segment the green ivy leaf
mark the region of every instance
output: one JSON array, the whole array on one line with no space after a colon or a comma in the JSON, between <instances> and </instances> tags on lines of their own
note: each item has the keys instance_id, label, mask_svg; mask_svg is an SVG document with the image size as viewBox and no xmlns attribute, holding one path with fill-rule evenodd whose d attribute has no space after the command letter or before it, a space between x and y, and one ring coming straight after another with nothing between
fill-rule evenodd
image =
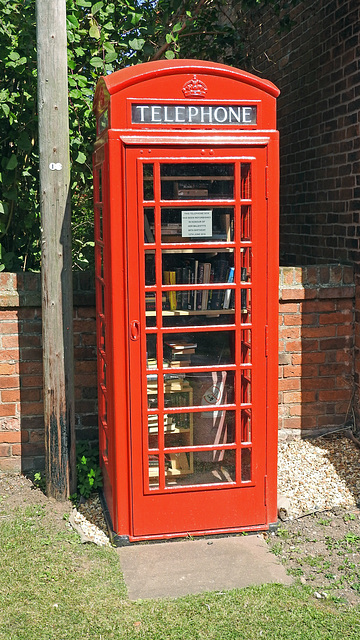
<instances>
[{"instance_id":1,"label":"green ivy leaf","mask_svg":"<svg viewBox=\"0 0 360 640\"><path fill-rule=\"evenodd\" d=\"M91 37L98 40L100 37L100 30L97 24L94 24L90 27L89 32L90 37Z\"/></svg>"},{"instance_id":2,"label":"green ivy leaf","mask_svg":"<svg viewBox=\"0 0 360 640\"><path fill-rule=\"evenodd\" d=\"M117 54L115 50L114 52L110 52L105 54L105 61L108 63L110 63L117 59Z\"/></svg>"},{"instance_id":3,"label":"green ivy leaf","mask_svg":"<svg viewBox=\"0 0 360 640\"><path fill-rule=\"evenodd\" d=\"M175 51L169 50L165 52L165 57L170 60L175 58L175 53L173 52Z\"/></svg>"},{"instance_id":4,"label":"green ivy leaf","mask_svg":"<svg viewBox=\"0 0 360 640\"><path fill-rule=\"evenodd\" d=\"M94 67L96 68L104 66L103 65L103 60L99 57L95 56L90 60L90 64Z\"/></svg>"},{"instance_id":5,"label":"green ivy leaf","mask_svg":"<svg viewBox=\"0 0 360 640\"><path fill-rule=\"evenodd\" d=\"M91 11L92 15L94 15L100 10L103 8L104 2L101 1L96 3L92 6Z\"/></svg>"},{"instance_id":6,"label":"green ivy leaf","mask_svg":"<svg viewBox=\"0 0 360 640\"><path fill-rule=\"evenodd\" d=\"M140 51L143 47L145 43L145 40L141 38L135 38L137 39L130 40L129 43L130 47L136 51Z\"/></svg>"},{"instance_id":7,"label":"green ivy leaf","mask_svg":"<svg viewBox=\"0 0 360 640\"><path fill-rule=\"evenodd\" d=\"M12 154L6 166L7 171L8 170L12 170L16 168L18 164L17 156L14 154Z\"/></svg>"},{"instance_id":8,"label":"green ivy leaf","mask_svg":"<svg viewBox=\"0 0 360 640\"><path fill-rule=\"evenodd\" d=\"M76 158L76 162L81 163L79 164L84 164L86 161L87 157L83 152L79 152Z\"/></svg>"}]
</instances>

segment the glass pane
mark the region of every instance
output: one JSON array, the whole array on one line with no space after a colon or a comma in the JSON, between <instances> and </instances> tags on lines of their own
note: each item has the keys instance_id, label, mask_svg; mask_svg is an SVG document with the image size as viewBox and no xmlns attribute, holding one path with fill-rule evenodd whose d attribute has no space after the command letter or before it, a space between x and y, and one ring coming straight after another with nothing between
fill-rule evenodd
<instances>
[{"instance_id":1,"label":"glass pane","mask_svg":"<svg viewBox=\"0 0 360 640\"><path fill-rule=\"evenodd\" d=\"M154 215L154 208L144 208L144 243L155 243Z\"/></svg>"},{"instance_id":2,"label":"glass pane","mask_svg":"<svg viewBox=\"0 0 360 640\"><path fill-rule=\"evenodd\" d=\"M99 348L104 352L106 351L105 334L105 322L103 317L102 315L99 319Z\"/></svg>"},{"instance_id":3,"label":"glass pane","mask_svg":"<svg viewBox=\"0 0 360 640\"><path fill-rule=\"evenodd\" d=\"M166 486L201 485L231 483L235 482L235 450L221 450L212 452L212 459L205 462L201 459L201 452L165 454L168 465L166 472Z\"/></svg>"},{"instance_id":4,"label":"glass pane","mask_svg":"<svg viewBox=\"0 0 360 640\"><path fill-rule=\"evenodd\" d=\"M235 331L216 331L214 332L202 332L181 334L164 334L163 341L164 357L168 362L170 367L179 366L207 366L225 364L234 364L234 357L235 335Z\"/></svg>"},{"instance_id":5,"label":"glass pane","mask_svg":"<svg viewBox=\"0 0 360 640\"><path fill-rule=\"evenodd\" d=\"M241 208L241 241L251 241L251 205L242 205Z\"/></svg>"},{"instance_id":6,"label":"glass pane","mask_svg":"<svg viewBox=\"0 0 360 640\"><path fill-rule=\"evenodd\" d=\"M165 407L181 407L204 406L208 407L233 403L234 399L234 371L212 372L204 372L198 373L192 372L180 374L164 374L164 399ZM206 418L208 414L204 412Z\"/></svg>"},{"instance_id":7,"label":"glass pane","mask_svg":"<svg viewBox=\"0 0 360 640\"><path fill-rule=\"evenodd\" d=\"M242 331L241 346L241 361L243 364L246 363L251 363L251 329L246 329Z\"/></svg>"},{"instance_id":8,"label":"glass pane","mask_svg":"<svg viewBox=\"0 0 360 640\"><path fill-rule=\"evenodd\" d=\"M251 321L251 297L252 293L250 288L244 288L241 292L241 305L242 323L250 323Z\"/></svg>"},{"instance_id":9,"label":"glass pane","mask_svg":"<svg viewBox=\"0 0 360 640\"><path fill-rule=\"evenodd\" d=\"M149 455L149 481L150 489L158 489L159 487L159 456L157 455Z\"/></svg>"},{"instance_id":10,"label":"glass pane","mask_svg":"<svg viewBox=\"0 0 360 640\"><path fill-rule=\"evenodd\" d=\"M146 334L146 347L147 369L153 369L157 368L157 346L156 335L152 334Z\"/></svg>"},{"instance_id":11,"label":"glass pane","mask_svg":"<svg viewBox=\"0 0 360 640\"><path fill-rule=\"evenodd\" d=\"M234 165L221 163L199 163L173 164L162 164L160 168L161 180L161 199L166 200L189 199L193 200L198 199L233 199L234 195Z\"/></svg>"},{"instance_id":12,"label":"glass pane","mask_svg":"<svg viewBox=\"0 0 360 640\"><path fill-rule=\"evenodd\" d=\"M145 251L145 286L155 286L155 251Z\"/></svg>"},{"instance_id":13,"label":"glass pane","mask_svg":"<svg viewBox=\"0 0 360 640\"><path fill-rule=\"evenodd\" d=\"M213 283L234 283L235 276L234 261L234 252L231 250L226 252L196 253L189 254L178 251L164 251L162 255L163 273L163 284L190 285ZM235 308L235 289L207 289L201 290L191 289L180 291L165 291L165 302L162 310L175 312L186 311L185 317L197 312L215 311ZM190 324L197 324L196 320ZM189 324L185 320L184 324Z\"/></svg>"},{"instance_id":14,"label":"glass pane","mask_svg":"<svg viewBox=\"0 0 360 640\"><path fill-rule=\"evenodd\" d=\"M158 447L158 416L149 414L148 417L148 443L149 449L157 449Z\"/></svg>"},{"instance_id":15,"label":"glass pane","mask_svg":"<svg viewBox=\"0 0 360 640\"><path fill-rule=\"evenodd\" d=\"M162 226L162 242L166 243L183 242L181 243L196 242L226 242L233 241L234 234L233 230L234 224L234 211L233 207L198 207L184 208L175 207L171 208L162 208L161 214Z\"/></svg>"},{"instance_id":16,"label":"glass pane","mask_svg":"<svg viewBox=\"0 0 360 640\"><path fill-rule=\"evenodd\" d=\"M154 189L153 168L153 164L143 164L143 196L144 200L154 200Z\"/></svg>"},{"instance_id":17,"label":"glass pane","mask_svg":"<svg viewBox=\"0 0 360 640\"><path fill-rule=\"evenodd\" d=\"M251 481L251 473L252 451L250 448L246 448L241 450L241 480L242 482Z\"/></svg>"},{"instance_id":18,"label":"glass pane","mask_svg":"<svg viewBox=\"0 0 360 640\"><path fill-rule=\"evenodd\" d=\"M241 440L243 443L252 441L251 440L251 409L246 409L241 412Z\"/></svg>"},{"instance_id":19,"label":"glass pane","mask_svg":"<svg viewBox=\"0 0 360 640\"><path fill-rule=\"evenodd\" d=\"M98 171L98 202L102 203L102 196L103 198L102 189L102 171L100 168Z\"/></svg>"},{"instance_id":20,"label":"glass pane","mask_svg":"<svg viewBox=\"0 0 360 640\"><path fill-rule=\"evenodd\" d=\"M147 390L148 404L148 408L152 409L157 408L158 404L158 378L156 374L151 374L147 376Z\"/></svg>"},{"instance_id":21,"label":"glass pane","mask_svg":"<svg viewBox=\"0 0 360 640\"><path fill-rule=\"evenodd\" d=\"M251 402L251 370L243 370L241 373L241 402L245 404L250 404Z\"/></svg>"},{"instance_id":22,"label":"glass pane","mask_svg":"<svg viewBox=\"0 0 360 640\"><path fill-rule=\"evenodd\" d=\"M193 389L189 382L185 377L185 374L164 374L164 403L165 407L174 407L193 406ZM180 414L179 418L181 422L186 422L188 425L188 421L181 419L186 414Z\"/></svg>"},{"instance_id":23,"label":"glass pane","mask_svg":"<svg viewBox=\"0 0 360 640\"><path fill-rule=\"evenodd\" d=\"M102 207L99 207L97 208L98 212L99 228L99 240L103 240L103 211Z\"/></svg>"},{"instance_id":24,"label":"glass pane","mask_svg":"<svg viewBox=\"0 0 360 640\"><path fill-rule=\"evenodd\" d=\"M241 199L251 199L252 196L251 191L251 163L241 163Z\"/></svg>"},{"instance_id":25,"label":"glass pane","mask_svg":"<svg viewBox=\"0 0 360 640\"><path fill-rule=\"evenodd\" d=\"M209 445L217 446L223 444L230 444L235 442L235 411L206 411L193 413L193 443L198 446ZM212 451L199 452L199 459L205 461L209 461L216 458L216 452Z\"/></svg>"},{"instance_id":26,"label":"glass pane","mask_svg":"<svg viewBox=\"0 0 360 640\"><path fill-rule=\"evenodd\" d=\"M180 310L170 311L163 311L163 326L166 327L199 326L224 325L234 325L234 321L235 317L234 313L234 309L230 309L227 311L222 310L214 311L210 310L206 311L184 311Z\"/></svg>"}]
</instances>

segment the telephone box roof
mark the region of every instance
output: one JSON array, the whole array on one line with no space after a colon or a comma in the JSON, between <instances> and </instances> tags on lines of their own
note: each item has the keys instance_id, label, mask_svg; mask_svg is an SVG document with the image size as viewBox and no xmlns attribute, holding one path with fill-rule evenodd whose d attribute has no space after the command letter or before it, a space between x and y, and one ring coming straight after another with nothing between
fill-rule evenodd
<instances>
[{"instance_id":1,"label":"telephone box roof","mask_svg":"<svg viewBox=\"0 0 360 640\"><path fill-rule=\"evenodd\" d=\"M104 83L110 95L112 95L134 84L155 78L159 78L164 76L188 73L203 73L213 75L226 77L242 83L247 84L265 92L274 97L278 96L280 92L278 88L271 82L239 69L226 65L205 61L189 59L177 59L175 60L164 60L144 63L127 67L106 76L102 76L99 81L100 87Z\"/></svg>"}]
</instances>

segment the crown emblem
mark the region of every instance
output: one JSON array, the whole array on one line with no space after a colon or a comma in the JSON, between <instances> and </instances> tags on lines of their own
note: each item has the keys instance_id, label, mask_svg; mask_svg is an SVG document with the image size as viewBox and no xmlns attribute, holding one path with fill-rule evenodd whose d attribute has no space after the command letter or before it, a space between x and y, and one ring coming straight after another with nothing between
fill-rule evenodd
<instances>
[{"instance_id":1,"label":"crown emblem","mask_svg":"<svg viewBox=\"0 0 360 640\"><path fill-rule=\"evenodd\" d=\"M200 80L195 75L192 79L185 83L182 89L183 93L186 98L202 98L206 96L207 90L207 86Z\"/></svg>"}]
</instances>

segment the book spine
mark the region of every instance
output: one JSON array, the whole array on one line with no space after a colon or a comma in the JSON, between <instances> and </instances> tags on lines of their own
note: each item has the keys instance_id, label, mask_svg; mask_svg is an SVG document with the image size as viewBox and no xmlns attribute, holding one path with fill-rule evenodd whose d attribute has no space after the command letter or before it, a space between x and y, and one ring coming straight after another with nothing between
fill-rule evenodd
<instances>
[{"instance_id":1,"label":"book spine","mask_svg":"<svg viewBox=\"0 0 360 640\"><path fill-rule=\"evenodd\" d=\"M241 312L243 313L247 313L247 300L248 298L247 289L242 289L241 292ZM247 271L246 267L242 267L241 270L241 282L246 283L247 281L248 276L247 275Z\"/></svg>"},{"instance_id":2,"label":"book spine","mask_svg":"<svg viewBox=\"0 0 360 640\"><path fill-rule=\"evenodd\" d=\"M227 289L225 292L224 300L223 305L223 309L228 309L230 306L230 304L232 289ZM234 281L234 271L235 271L234 267L230 267L229 270L227 281L229 283L233 283Z\"/></svg>"}]
</instances>

